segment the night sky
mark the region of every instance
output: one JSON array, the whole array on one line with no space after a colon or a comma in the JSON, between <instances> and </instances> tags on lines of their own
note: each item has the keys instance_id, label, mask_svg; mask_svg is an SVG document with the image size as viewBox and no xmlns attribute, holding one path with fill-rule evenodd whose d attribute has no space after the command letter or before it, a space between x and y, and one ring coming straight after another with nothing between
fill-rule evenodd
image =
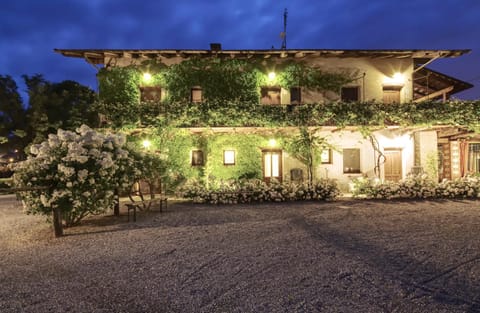
<instances>
[{"instance_id":1,"label":"night sky","mask_svg":"<svg viewBox=\"0 0 480 313\"><path fill-rule=\"evenodd\" d=\"M47 80L58 82L68 79L75 80L96 90L96 70L82 59L67 58L53 52L53 48L142 49L208 49L211 42L220 42L223 49L265 49L281 47L280 33L283 29L283 10L288 8L287 49L473 49L470 54L458 58L437 60L428 67L479 86L455 95L461 99L480 99L480 0L321 0L279 1L251 0L165 1L87 0L2 0L0 7L0 75L12 75L18 83L23 96L25 88L21 81L21 75L43 74Z\"/></svg>"}]
</instances>

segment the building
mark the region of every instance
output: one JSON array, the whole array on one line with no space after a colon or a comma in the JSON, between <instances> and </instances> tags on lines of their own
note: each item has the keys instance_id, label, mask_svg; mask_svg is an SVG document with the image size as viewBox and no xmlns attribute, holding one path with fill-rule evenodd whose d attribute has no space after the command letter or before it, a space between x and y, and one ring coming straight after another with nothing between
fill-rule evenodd
<instances>
[{"instance_id":1,"label":"building","mask_svg":"<svg viewBox=\"0 0 480 313\"><path fill-rule=\"evenodd\" d=\"M123 50L55 49L56 52L68 57L82 58L99 69L100 95L113 85L124 91L129 88L129 102L181 102L199 106L210 101L241 102L255 102L261 112L290 112L314 103L343 103L343 113L355 115L358 108L367 107L367 103L380 103L397 108L414 103L446 103L453 94L472 87L469 83L429 69L428 65L438 59L460 57L470 50L323 50L319 49L261 50L223 50L219 44L211 44L211 50ZM290 125L286 123L270 126L247 121L240 125L227 122L219 123L182 125L195 137L206 133L245 136L261 136L265 140L256 140L255 153L248 152L250 159L241 159L242 150L233 142L228 140L214 150L206 151L198 145L191 146L188 158L189 166L202 169L200 174L223 179L256 176L268 181L272 178L282 181L305 180L307 167L287 151L282 140L273 140L277 135L287 137L298 132L298 126L309 126L316 136L329 142L321 151L321 159L315 170L315 178L326 177L336 179L342 189L346 190L352 180L360 176L377 177L383 180L399 181L411 173L427 172L437 179L461 177L469 172L480 172L480 143L476 143L473 133L462 125L439 124L402 126L394 122L379 123L378 127L370 126L368 136L363 130L366 125L338 125L329 118L316 125ZM118 77L105 80L105 76L117 69L128 69L135 71L133 84L124 84ZM241 162L249 162L258 168L252 173L250 167L244 174L238 171ZM234 109L243 110L240 105Z\"/></svg>"}]
</instances>

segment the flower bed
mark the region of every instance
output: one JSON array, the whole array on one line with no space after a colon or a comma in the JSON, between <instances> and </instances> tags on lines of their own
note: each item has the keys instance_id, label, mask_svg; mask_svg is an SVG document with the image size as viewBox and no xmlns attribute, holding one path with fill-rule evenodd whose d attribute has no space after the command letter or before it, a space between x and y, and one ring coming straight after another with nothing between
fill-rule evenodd
<instances>
[{"instance_id":1,"label":"flower bed","mask_svg":"<svg viewBox=\"0 0 480 313\"><path fill-rule=\"evenodd\" d=\"M416 198L424 199L429 198L477 198L480 193L480 177L470 176L453 180L445 180L439 183L433 181L424 175L410 176L399 182L380 182L376 180L372 180L365 178L360 178L354 181L352 187L352 193L354 197L364 197L370 199Z\"/></svg>"},{"instance_id":2,"label":"flower bed","mask_svg":"<svg viewBox=\"0 0 480 313\"><path fill-rule=\"evenodd\" d=\"M186 198L191 199L196 203L227 204L262 202L278 202L308 200L334 200L340 193L335 182L331 180L320 180L316 182L310 187L307 184L283 183L274 182L267 184L260 180L249 180L247 181L237 181L226 184L222 183L212 188L208 188L196 181L187 183L180 191L181 195Z\"/></svg>"}]
</instances>

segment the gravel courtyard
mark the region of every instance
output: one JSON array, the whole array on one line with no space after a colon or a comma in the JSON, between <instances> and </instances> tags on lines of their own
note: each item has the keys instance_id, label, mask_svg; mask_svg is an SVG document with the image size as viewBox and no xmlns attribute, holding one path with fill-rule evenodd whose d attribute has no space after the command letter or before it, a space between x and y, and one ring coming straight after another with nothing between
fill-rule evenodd
<instances>
[{"instance_id":1,"label":"gravel courtyard","mask_svg":"<svg viewBox=\"0 0 480 313\"><path fill-rule=\"evenodd\" d=\"M480 312L480 201L364 201L342 200L326 203L293 203L223 206L206 206L183 203L172 204L166 213L151 212L140 213L136 223L127 223L127 217L102 216L89 219L79 227L67 229L65 238L54 239L50 227L42 217L24 215L18 202L10 197L0 196L0 312L295 312Z\"/></svg>"}]
</instances>

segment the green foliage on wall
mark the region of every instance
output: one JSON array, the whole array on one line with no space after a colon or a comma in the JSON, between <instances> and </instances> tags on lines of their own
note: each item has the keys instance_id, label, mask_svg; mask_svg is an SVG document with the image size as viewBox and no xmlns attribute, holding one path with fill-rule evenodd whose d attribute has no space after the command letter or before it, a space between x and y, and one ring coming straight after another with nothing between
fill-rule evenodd
<instances>
[{"instance_id":1,"label":"green foliage on wall","mask_svg":"<svg viewBox=\"0 0 480 313\"><path fill-rule=\"evenodd\" d=\"M205 100L224 100L249 101L258 102L259 97L258 90L258 77L260 74L256 68L251 64L243 60L207 59L193 58L171 66L165 72L165 86L168 91L169 100L173 102L178 101L189 101L192 86L198 86L202 88L202 95Z\"/></svg>"},{"instance_id":2,"label":"green foliage on wall","mask_svg":"<svg viewBox=\"0 0 480 313\"><path fill-rule=\"evenodd\" d=\"M232 179L236 180L241 179L262 178L262 155L261 148L266 146L267 141L263 136L252 134L218 134L209 136L208 141L208 159L207 163L208 173L207 173L209 180L227 180ZM235 151L235 165L224 165L224 150L231 150Z\"/></svg>"},{"instance_id":3,"label":"green foliage on wall","mask_svg":"<svg viewBox=\"0 0 480 313\"><path fill-rule=\"evenodd\" d=\"M168 170L163 180L171 190L184 181L190 179L198 180L208 184L208 182L215 181L260 178L262 177L262 148L268 147L268 140L265 136L254 134L214 134L207 130L203 133L191 134L189 130L164 126L164 127L144 129L141 133L135 131L128 137L130 142L140 151L145 149L142 145L143 140L147 139L151 141L151 146L147 149L151 153L165 156ZM204 154L204 166L191 166L191 150L201 150ZM224 150L235 150L235 165L224 165ZM282 140L279 136L275 136L278 140Z\"/></svg>"},{"instance_id":4,"label":"green foliage on wall","mask_svg":"<svg viewBox=\"0 0 480 313\"><path fill-rule=\"evenodd\" d=\"M103 68L98 72L97 77L99 84L99 97L101 101L110 104L115 104L119 103L126 104L131 104L138 103L140 96L140 92L139 88L140 82L140 74L139 70L130 66L128 67L119 67Z\"/></svg>"},{"instance_id":5,"label":"green foliage on wall","mask_svg":"<svg viewBox=\"0 0 480 313\"><path fill-rule=\"evenodd\" d=\"M100 95L100 99L108 104L129 103L138 103L140 96L139 87L160 85L168 91L168 100L172 102L190 102L191 88L195 86L202 87L202 97L208 101L234 101L259 103L260 86L273 85L288 89L294 86L299 86L313 90L338 92L341 86L350 81L353 73L329 73L301 62L288 61L281 63L271 61L254 59L250 60L211 58L192 58L171 66L167 66L153 60L145 62L138 66L116 67L100 70L98 75ZM145 72L151 73L153 79L149 82L143 82L141 75ZM267 76L270 71L276 71L277 77L272 81L268 80Z\"/></svg>"},{"instance_id":6,"label":"green foliage on wall","mask_svg":"<svg viewBox=\"0 0 480 313\"><path fill-rule=\"evenodd\" d=\"M280 86L286 89L297 86L300 86L306 89L320 91L333 91L337 93L343 85L351 82L352 78L357 73L339 72L326 72L319 68L307 66L305 63L293 62L288 62L280 66L277 81Z\"/></svg>"},{"instance_id":7,"label":"green foliage on wall","mask_svg":"<svg viewBox=\"0 0 480 313\"><path fill-rule=\"evenodd\" d=\"M146 150L150 153L159 154L166 158L166 162L168 170L166 176L162 178L167 187L173 190L179 184L187 179L194 178L198 179L204 176L204 167L196 167L191 165L191 153L192 149L197 149L199 145L199 136L194 136L184 129L175 128L168 126L159 126L161 127L144 129L140 133L134 131L128 138L129 142L135 145L137 150L145 150L146 148L141 145L144 140L150 140L151 146Z\"/></svg>"}]
</instances>

